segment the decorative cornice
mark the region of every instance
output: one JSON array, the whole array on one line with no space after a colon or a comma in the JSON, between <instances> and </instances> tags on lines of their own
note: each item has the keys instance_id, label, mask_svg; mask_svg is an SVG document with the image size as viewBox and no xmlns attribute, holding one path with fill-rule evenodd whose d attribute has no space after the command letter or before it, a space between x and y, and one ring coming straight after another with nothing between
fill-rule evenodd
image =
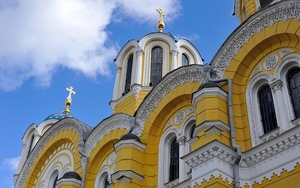
<instances>
[{"instance_id":1,"label":"decorative cornice","mask_svg":"<svg viewBox=\"0 0 300 188\"><path fill-rule=\"evenodd\" d=\"M188 82L198 82L202 83L206 80L206 76L202 69L202 65L197 65L192 65L179 68L168 74L162 79L159 83L151 92L148 96L140 106L137 112L137 123L142 127L138 130L134 130L134 134L135 132L139 137L143 129L143 125L145 121L149 118L150 115L153 110L158 104L169 92L174 90L175 88Z\"/></svg>"},{"instance_id":2,"label":"decorative cornice","mask_svg":"<svg viewBox=\"0 0 300 188\"><path fill-rule=\"evenodd\" d=\"M112 175L112 180L118 180L123 177L126 177L130 179L134 178L142 181L144 178L144 177L137 173L133 171L129 170L125 170L121 171L118 171L113 174Z\"/></svg>"},{"instance_id":3,"label":"decorative cornice","mask_svg":"<svg viewBox=\"0 0 300 188\"><path fill-rule=\"evenodd\" d=\"M132 139L128 140L121 140L119 141L114 145L116 153L118 151L120 151L118 150L125 146L129 146L134 147L139 150L142 151L144 151L146 147L146 145L142 143Z\"/></svg>"},{"instance_id":4,"label":"decorative cornice","mask_svg":"<svg viewBox=\"0 0 300 188\"><path fill-rule=\"evenodd\" d=\"M67 118L60 121L55 124L49 129L44 134L37 143L31 152L28 158L22 168L16 183L14 187L24 187L25 180L27 179L31 168L32 168L34 163L36 162L39 155L41 155L42 151L45 147L47 143L48 143L58 134L63 131L70 130L77 132L79 137L80 137L80 140L84 140L86 135L86 131L89 132L89 128L84 125L76 119L74 118ZM74 156L76 155L73 149L73 152ZM74 145L78 143L73 143Z\"/></svg>"},{"instance_id":5,"label":"decorative cornice","mask_svg":"<svg viewBox=\"0 0 300 188\"><path fill-rule=\"evenodd\" d=\"M235 152L232 149L218 141L213 141L209 143L182 157L182 161L183 160L192 168L194 168L201 164L205 164L208 161L214 158L217 158L224 162L229 164L233 164L234 160L234 156Z\"/></svg>"},{"instance_id":6,"label":"decorative cornice","mask_svg":"<svg viewBox=\"0 0 300 188\"><path fill-rule=\"evenodd\" d=\"M241 168L240 170L241 186L246 184L251 185L255 182L260 183L265 179L271 179L274 174L280 176L284 168L288 172L292 171L300 160L299 152L300 148L300 127L297 126L259 145L244 153L240 164Z\"/></svg>"},{"instance_id":7,"label":"decorative cornice","mask_svg":"<svg viewBox=\"0 0 300 188\"><path fill-rule=\"evenodd\" d=\"M198 101L202 99L203 97L210 96L218 96L226 100L227 100L227 93L225 91L218 87L211 87L209 88L204 88L199 91L198 91L194 93L193 92L192 104L195 106L197 102Z\"/></svg>"},{"instance_id":8,"label":"decorative cornice","mask_svg":"<svg viewBox=\"0 0 300 188\"><path fill-rule=\"evenodd\" d=\"M100 140L102 140L103 137L111 132L111 131L119 129L126 129L129 131L132 126L130 120L131 116L130 116L126 114L114 114L114 115L106 119L96 126L93 131L88 138L85 144L85 148L84 149L87 156L89 156L91 151L92 151Z\"/></svg>"},{"instance_id":9,"label":"decorative cornice","mask_svg":"<svg viewBox=\"0 0 300 188\"><path fill-rule=\"evenodd\" d=\"M228 38L219 51L214 57L211 64L214 72L217 78L222 78L226 68L228 67L232 59L238 52L240 48L250 40L250 38L259 33L265 28L273 25L277 22L281 21L285 21L293 18L299 20L300 18L300 2L295 0L283 1L277 3L277 6L271 6L261 11L259 11L247 20Z\"/></svg>"}]
</instances>

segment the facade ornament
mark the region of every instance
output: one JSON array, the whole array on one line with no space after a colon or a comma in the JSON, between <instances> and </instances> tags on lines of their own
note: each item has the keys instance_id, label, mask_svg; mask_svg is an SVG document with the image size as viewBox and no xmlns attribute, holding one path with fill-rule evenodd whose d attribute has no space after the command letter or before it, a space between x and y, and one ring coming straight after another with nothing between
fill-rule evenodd
<instances>
[{"instance_id":1,"label":"facade ornament","mask_svg":"<svg viewBox=\"0 0 300 188\"><path fill-rule=\"evenodd\" d=\"M227 41L230 41L224 44L221 48L219 54L218 52L212 61L212 65L213 71L216 75L215 76L216 78L220 78L223 76L225 69L229 66L232 59L238 52L242 46L248 42L254 35L261 32L266 27L274 25L274 23L282 21L284 22L288 19L293 18L300 21L300 3L295 1L292 2L288 1L286 2L282 2L280 6L275 9L270 9L267 11L263 11L259 12L252 17L245 21L245 24L230 36Z\"/></svg>"},{"instance_id":2,"label":"facade ornament","mask_svg":"<svg viewBox=\"0 0 300 188\"><path fill-rule=\"evenodd\" d=\"M251 78L257 74L257 73L261 72L261 63L259 63L254 69L251 74L250 78Z\"/></svg>"},{"instance_id":3,"label":"facade ornament","mask_svg":"<svg viewBox=\"0 0 300 188\"><path fill-rule=\"evenodd\" d=\"M279 50L279 52L281 56L282 57L283 57L289 54L295 52L292 50L284 49L286 50Z\"/></svg>"},{"instance_id":4,"label":"facade ornament","mask_svg":"<svg viewBox=\"0 0 300 188\"><path fill-rule=\"evenodd\" d=\"M67 86L66 90L68 91L68 95L65 102L66 107L65 108L63 112L65 114L70 114L70 112L69 107L70 107L72 103L72 99L71 96L72 94L76 94L76 92L74 91L72 86L71 86L68 88Z\"/></svg>"},{"instance_id":5,"label":"facade ornament","mask_svg":"<svg viewBox=\"0 0 300 188\"><path fill-rule=\"evenodd\" d=\"M162 9L161 8L157 8L156 10L160 15L160 16L158 20L157 27L160 33L161 32L162 32L165 26L163 19L163 18L167 16L164 14Z\"/></svg>"},{"instance_id":6,"label":"facade ornament","mask_svg":"<svg viewBox=\"0 0 300 188\"><path fill-rule=\"evenodd\" d=\"M140 109L137 113L136 118L137 118L137 122L139 125L143 125L146 120L150 115L153 110L157 105L169 92L174 90L175 88L188 82L198 82L202 83L206 81L206 75L201 66L196 64L182 68L178 71L178 69L177 69L171 74L167 75L162 79L165 81L161 81L154 89L149 96L145 99L143 103L141 104ZM140 136L141 132L140 132L136 135ZM142 128L141 131L143 130Z\"/></svg>"},{"instance_id":7,"label":"facade ornament","mask_svg":"<svg viewBox=\"0 0 300 188\"><path fill-rule=\"evenodd\" d=\"M278 79L279 80L277 80L270 84L270 87L272 90L274 92L278 90L281 90L283 86L283 82L282 81Z\"/></svg>"},{"instance_id":8,"label":"facade ornament","mask_svg":"<svg viewBox=\"0 0 300 188\"><path fill-rule=\"evenodd\" d=\"M184 110L180 110L176 115L174 118L174 121L176 124L180 124L184 119L186 114Z\"/></svg>"},{"instance_id":9,"label":"facade ornament","mask_svg":"<svg viewBox=\"0 0 300 188\"><path fill-rule=\"evenodd\" d=\"M278 56L274 54L273 54L269 56L268 56L264 62L264 67L266 70L270 70L273 69L278 62Z\"/></svg>"},{"instance_id":10,"label":"facade ornament","mask_svg":"<svg viewBox=\"0 0 300 188\"><path fill-rule=\"evenodd\" d=\"M134 84L132 87L132 89L135 99L137 99L142 88L142 86L138 84Z\"/></svg>"}]
</instances>

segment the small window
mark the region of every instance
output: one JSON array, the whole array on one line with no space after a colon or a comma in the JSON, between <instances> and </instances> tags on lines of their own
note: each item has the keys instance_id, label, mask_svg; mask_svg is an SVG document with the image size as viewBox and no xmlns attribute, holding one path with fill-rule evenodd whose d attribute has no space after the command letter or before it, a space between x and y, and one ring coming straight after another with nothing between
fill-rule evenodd
<instances>
[{"instance_id":1,"label":"small window","mask_svg":"<svg viewBox=\"0 0 300 188\"><path fill-rule=\"evenodd\" d=\"M186 54L182 54L182 64L183 66L188 65L189 65L189 60L187 55Z\"/></svg>"},{"instance_id":2,"label":"small window","mask_svg":"<svg viewBox=\"0 0 300 188\"><path fill-rule=\"evenodd\" d=\"M150 82L151 86L155 86L159 81L162 77L162 72L163 54L163 49L160 47L157 46L153 48L151 52L151 71Z\"/></svg>"},{"instance_id":3,"label":"small window","mask_svg":"<svg viewBox=\"0 0 300 188\"><path fill-rule=\"evenodd\" d=\"M300 118L300 68L296 68L290 70L287 75L287 80L289 93L291 100L295 116L295 118Z\"/></svg>"},{"instance_id":4,"label":"small window","mask_svg":"<svg viewBox=\"0 0 300 188\"><path fill-rule=\"evenodd\" d=\"M266 134L273 130L277 128L277 123L275 109L272 95L271 90L269 85L263 85L258 92L258 94L260 109L261 119L263 127L264 133Z\"/></svg>"},{"instance_id":5,"label":"small window","mask_svg":"<svg viewBox=\"0 0 300 188\"><path fill-rule=\"evenodd\" d=\"M132 53L129 57L129 58L127 62L127 67L126 76L125 85L125 89L124 94L128 93L130 91L131 81L132 70L133 60L133 55Z\"/></svg>"},{"instance_id":6,"label":"small window","mask_svg":"<svg viewBox=\"0 0 300 188\"><path fill-rule=\"evenodd\" d=\"M179 178L179 143L178 145L177 141L175 137L171 143L170 148L170 166L169 181L172 181Z\"/></svg>"}]
</instances>

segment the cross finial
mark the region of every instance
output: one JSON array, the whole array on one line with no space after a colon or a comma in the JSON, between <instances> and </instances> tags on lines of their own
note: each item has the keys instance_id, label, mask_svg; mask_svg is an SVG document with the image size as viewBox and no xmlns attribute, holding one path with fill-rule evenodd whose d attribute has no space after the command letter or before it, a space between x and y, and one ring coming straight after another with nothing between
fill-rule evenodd
<instances>
[{"instance_id":1,"label":"cross finial","mask_svg":"<svg viewBox=\"0 0 300 188\"><path fill-rule=\"evenodd\" d=\"M159 20L158 18L157 28L158 28L160 32L162 32L165 26L163 19L163 18L167 16L164 14L162 9L161 8L157 8L156 10L160 15Z\"/></svg>"},{"instance_id":2,"label":"cross finial","mask_svg":"<svg viewBox=\"0 0 300 188\"><path fill-rule=\"evenodd\" d=\"M76 92L74 91L72 86L68 87L70 88L67 87L66 89L69 93L67 97L67 100L72 100L71 96L72 94L76 94Z\"/></svg>"},{"instance_id":3,"label":"cross finial","mask_svg":"<svg viewBox=\"0 0 300 188\"><path fill-rule=\"evenodd\" d=\"M72 94L76 94L76 92L74 91L72 86L68 87L65 89L68 91L68 95L65 102L66 107L65 108L63 112L65 114L70 114L70 112L69 107L70 107L72 103L72 99L71 96Z\"/></svg>"}]
</instances>

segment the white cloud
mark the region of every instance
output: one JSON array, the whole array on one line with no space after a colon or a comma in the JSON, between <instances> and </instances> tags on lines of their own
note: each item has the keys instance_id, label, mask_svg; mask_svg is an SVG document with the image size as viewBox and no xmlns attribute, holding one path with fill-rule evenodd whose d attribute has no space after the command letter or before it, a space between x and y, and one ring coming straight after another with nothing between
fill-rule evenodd
<instances>
[{"instance_id":1,"label":"white cloud","mask_svg":"<svg viewBox=\"0 0 300 188\"><path fill-rule=\"evenodd\" d=\"M51 82L52 74L56 71L58 67L64 67L81 72L94 79L97 75L109 75L109 64L115 57L117 53L117 49L110 40L106 28L111 21L114 12L120 12L117 16L126 17L144 22L159 18L154 9L159 7L163 8L167 14L171 12L174 17L180 7L179 0L125 0L43 0L39 1L33 0L2 0L0 3L0 69L0 90L8 91L13 90L21 86L23 82L33 76L40 86L48 86Z\"/></svg>"},{"instance_id":2,"label":"white cloud","mask_svg":"<svg viewBox=\"0 0 300 188\"><path fill-rule=\"evenodd\" d=\"M21 157L16 157L14 158L10 158L4 159L4 163L5 169L7 169L13 172L17 172L16 171L18 167L18 165L20 158Z\"/></svg>"}]
</instances>

